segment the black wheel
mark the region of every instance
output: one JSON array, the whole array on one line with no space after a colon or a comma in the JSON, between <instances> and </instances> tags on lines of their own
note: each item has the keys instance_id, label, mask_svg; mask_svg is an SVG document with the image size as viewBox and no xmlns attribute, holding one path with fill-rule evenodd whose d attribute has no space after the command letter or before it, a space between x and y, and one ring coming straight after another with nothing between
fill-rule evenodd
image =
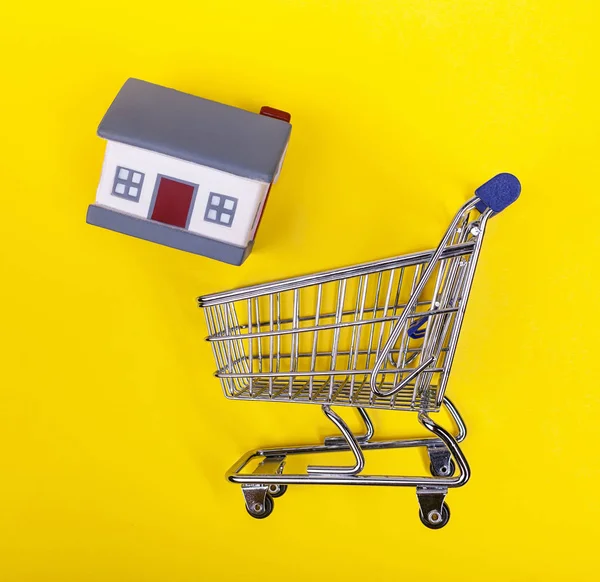
<instances>
[{"instance_id":1,"label":"black wheel","mask_svg":"<svg viewBox=\"0 0 600 582\"><path fill-rule=\"evenodd\" d=\"M274 507L274 503L272 498L268 493L265 498L264 507L259 504L255 504L252 508L246 507L249 514L254 518L259 519L263 519L269 516L273 511Z\"/></svg>"},{"instance_id":2,"label":"black wheel","mask_svg":"<svg viewBox=\"0 0 600 582\"><path fill-rule=\"evenodd\" d=\"M286 493L288 486L284 484L278 485L280 484L271 484L268 489L268 494L273 498L278 498L282 496Z\"/></svg>"},{"instance_id":3,"label":"black wheel","mask_svg":"<svg viewBox=\"0 0 600 582\"><path fill-rule=\"evenodd\" d=\"M455 471L455 465L454 461L450 458L448 465L443 468L447 471L435 471L432 463L430 463L430 471L433 476L440 477L450 477L454 475Z\"/></svg>"},{"instance_id":4,"label":"black wheel","mask_svg":"<svg viewBox=\"0 0 600 582\"><path fill-rule=\"evenodd\" d=\"M448 522L450 518L450 511L448 506L444 501L442 508L441 514L438 512L430 512L429 516L424 516L421 510L419 510L419 516L423 524L427 527L431 529L440 529L444 527Z\"/></svg>"}]
</instances>

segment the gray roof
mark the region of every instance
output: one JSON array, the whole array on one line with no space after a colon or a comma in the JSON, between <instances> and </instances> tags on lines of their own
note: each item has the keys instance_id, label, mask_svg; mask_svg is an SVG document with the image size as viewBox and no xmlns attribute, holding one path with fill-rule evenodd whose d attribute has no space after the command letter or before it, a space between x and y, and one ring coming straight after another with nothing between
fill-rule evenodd
<instances>
[{"instance_id":1,"label":"gray roof","mask_svg":"<svg viewBox=\"0 0 600 582\"><path fill-rule=\"evenodd\" d=\"M252 179L268 182L272 181L277 171L279 162L287 144L292 126L287 122L212 101L140 80L131 78L122 87L98 127L98 135L106 139L150 150Z\"/></svg>"}]
</instances>

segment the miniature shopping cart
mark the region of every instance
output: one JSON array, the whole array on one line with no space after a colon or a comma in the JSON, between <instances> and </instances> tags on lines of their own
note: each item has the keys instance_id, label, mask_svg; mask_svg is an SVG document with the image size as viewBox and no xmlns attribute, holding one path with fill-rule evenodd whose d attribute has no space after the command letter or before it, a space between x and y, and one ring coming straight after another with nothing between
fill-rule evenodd
<instances>
[{"instance_id":1,"label":"miniature shopping cart","mask_svg":"<svg viewBox=\"0 0 600 582\"><path fill-rule=\"evenodd\" d=\"M416 487L421 521L431 529L442 528L451 517L445 499L448 489L464 485L470 477L469 465L458 444L466 437L465 424L445 392L488 219L516 200L520 192L520 182L510 174L500 174L481 186L456 214L437 249L201 297L198 302L204 308L218 376L226 396L231 399L318 404L342 435L325 439L321 445L260 449L247 453L226 473L229 481L241 484L247 510L253 517L264 518L273 511L273 499L282 495L290 484L378 485ZM427 447L431 476L364 475L365 450ZM368 409L415 411L421 424L434 435L427 438L400 440L373 440L374 430ZM337 452L350 450L355 460L353 466L308 466L304 473L283 472L287 455ZM356 436L331 406L355 407L364 421L366 432ZM444 407L448 410L458 429L455 436L432 420L429 415Z\"/></svg>"}]
</instances>

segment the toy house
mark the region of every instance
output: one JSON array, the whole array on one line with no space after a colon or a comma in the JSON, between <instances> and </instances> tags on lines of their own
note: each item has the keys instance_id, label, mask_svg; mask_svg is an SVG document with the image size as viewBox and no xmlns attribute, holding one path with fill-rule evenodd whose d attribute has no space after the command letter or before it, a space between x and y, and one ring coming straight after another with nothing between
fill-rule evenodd
<instances>
[{"instance_id":1,"label":"toy house","mask_svg":"<svg viewBox=\"0 0 600 582\"><path fill-rule=\"evenodd\" d=\"M129 79L119 92L98 127L98 135L108 140L95 204L88 206L87 223L239 266L250 253L271 186L278 179L291 131L290 114L266 106L257 114L136 79Z\"/></svg>"}]
</instances>

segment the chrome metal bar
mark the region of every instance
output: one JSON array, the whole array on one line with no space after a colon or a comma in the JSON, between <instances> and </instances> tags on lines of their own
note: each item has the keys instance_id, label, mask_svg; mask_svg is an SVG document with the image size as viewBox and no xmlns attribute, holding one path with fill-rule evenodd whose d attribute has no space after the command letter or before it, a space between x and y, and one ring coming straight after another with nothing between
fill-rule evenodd
<instances>
[{"instance_id":1,"label":"chrome metal bar","mask_svg":"<svg viewBox=\"0 0 600 582\"><path fill-rule=\"evenodd\" d=\"M453 403L448 397L444 396L443 399L443 404L445 405L458 429L458 432L455 439L457 443L461 443L465 439L467 435L467 428L465 423L463 419L458 410Z\"/></svg>"},{"instance_id":2,"label":"chrome metal bar","mask_svg":"<svg viewBox=\"0 0 600 582\"><path fill-rule=\"evenodd\" d=\"M213 324L220 329L224 328L223 327L223 322L221 316L220 306L215 306L212 310ZM220 349L218 353L219 355L219 359L224 365L226 361L226 355L224 350Z\"/></svg>"},{"instance_id":3,"label":"chrome metal bar","mask_svg":"<svg viewBox=\"0 0 600 582\"><path fill-rule=\"evenodd\" d=\"M369 330L369 334L367 344L367 353L365 366L368 368L370 367L370 362L372 354L374 333L375 329L375 325L371 325ZM377 274L377 281L375 289L375 294L373 306L373 314L375 313L375 309L378 305L381 286L382 271ZM376 318L374 317L368 321L373 324L377 323L377 320L383 318Z\"/></svg>"},{"instance_id":4,"label":"chrome metal bar","mask_svg":"<svg viewBox=\"0 0 600 582\"><path fill-rule=\"evenodd\" d=\"M367 277L361 276L358 280L356 303L354 313L354 321L362 320L367 287ZM354 327L352 331L351 343L348 352L348 368L352 369L356 368L358 356L360 352L360 337L361 327ZM354 390L355 376L351 376L349 398L351 401Z\"/></svg>"},{"instance_id":5,"label":"chrome metal bar","mask_svg":"<svg viewBox=\"0 0 600 582\"><path fill-rule=\"evenodd\" d=\"M352 432L342 418L338 415L327 405L323 405L322 410L327 417L341 432L355 458L355 464L352 466L307 466L307 473L312 474L355 475L359 474L364 469L365 463L364 456L358 443Z\"/></svg>"},{"instance_id":6,"label":"chrome metal bar","mask_svg":"<svg viewBox=\"0 0 600 582\"><path fill-rule=\"evenodd\" d=\"M314 377L319 376L323 377L332 376L357 375L368 375L372 372L366 368L362 370L345 370L307 371L293 371L283 372L285 371L271 373L267 372L239 373L223 373L215 372L215 376L219 378L258 378L281 377ZM399 369L398 372L402 373L413 372L421 373L424 369L428 372L443 372L444 368L428 368L424 367L416 370L414 368ZM400 390L395 387L394 393Z\"/></svg>"},{"instance_id":7,"label":"chrome metal bar","mask_svg":"<svg viewBox=\"0 0 600 582\"><path fill-rule=\"evenodd\" d=\"M339 279L371 274L386 270L400 268L430 261L436 250L429 250L405 255L322 272L269 283L246 287L219 293L208 294L198 298L199 306L204 307L227 301L237 301L271 293L278 293L298 288L340 280ZM472 243L467 243L463 245L453 245L444 249L441 258L446 258L472 252Z\"/></svg>"},{"instance_id":8,"label":"chrome metal bar","mask_svg":"<svg viewBox=\"0 0 600 582\"><path fill-rule=\"evenodd\" d=\"M214 325L218 325L220 329L223 329L225 325L225 318L223 312L223 304L213 307ZM218 352L218 360L224 367L228 367L228 360L226 346L223 346ZM236 387L236 380L231 380L230 384L228 389L230 394L235 393ZM224 385L223 386L224 390L227 390Z\"/></svg>"},{"instance_id":9,"label":"chrome metal bar","mask_svg":"<svg viewBox=\"0 0 600 582\"><path fill-rule=\"evenodd\" d=\"M272 333L274 330L274 324L273 301L273 295L269 295L269 328ZM269 338L269 372L272 373L273 371L273 341L274 337L272 334ZM269 396L273 396L273 378L269 378Z\"/></svg>"},{"instance_id":10,"label":"chrome metal bar","mask_svg":"<svg viewBox=\"0 0 600 582\"><path fill-rule=\"evenodd\" d=\"M314 373L316 364L318 341L318 329L314 329L313 343L311 357L310 371ZM315 309L315 327L318 328L319 326L319 321L321 304L322 294L322 285L317 285L317 293ZM313 378L311 375L309 382L309 394L312 398L313 382Z\"/></svg>"},{"instance_id":11,"label":"chrome metal bar","mask_svg":"<svg viewBox=\"0 0 600 582\"><path fill-rule=\"evenodd\" d=\"M474 277L475 270L477 265L488 220L492 214L492 210L486 209L480 218L480 222L479 233L476 237L475 245L469 261L468 270L465 276L465 286L461 300L458 309L449 342L449 348L444 363L444 371L441 376L437 400L439 401L443 398L453 361L464 316Z\"/></svg>"},{"instance_id":12,"label":"chrome metal bar","mask_svg":"<svg viewBox=\"0 0 600 582\"><path fill-rule=\"evenodd\" d=\"M232 366L235 367L243 362L245 362L246 358L245 357L241 359L236 359L232 361ZM217 370L217 373L224 374L228 373L229 366L227 365L224 366Z\"/></svg>"},{"instance_id":13,"label":"chrome metal bar","mask_svg":"<svg viewBox=\"0 0 600 582\"><path fill-rule=\"evenodd\" d=\"M438 295L445 269L446 262L440 260L437 265L438 269L438 275L437 275L430 305L430 309L432 316L426 321L425 328L425 334L423 340L423 347L421 352L415 357L421 362L430 355L429 345L431 336L437 320L437 310L440 306L438 299ZM415 382L412 398L412 404L414 405L418 397L426 387L428 385L424 378L428 379L432 376L427 376L423 373ZM430 358L430 363L435 358Z\"/></svg>"},{"instance_id":14,"label":"chrome metal bar","mask_svg":"<svg viewBox=\"0 0 600 582\"><path fill-rule=\"evenodd\" d=\"M434 328L432 344L429 348L429 352L433 355L435 362L446 370L446 358L439 362L440 357L444 351L448 352L449 348L444 348L444 343L446 340L449 328L453 323L453 314L449 313L440 316L436 316L434 323ZM465 284L468 261L464 261L463 258L451 259L458 264L453 273L454 278L448 288L448 293L445 288L441 301L443 306L447 302L458 309L461 299L462 286ZM420 379L423 390L431 381L431 375L424 374ZM436 401L440 404L443 393L439 388L441 384L441 373L438 382L438 393Z\"/></svg>"},{"instance_id":15,"label":"chrome metal bar","mask_svg":"<svg viewBox=\"0 0 600 582\"><path fill-rule=\"evenodd\" d=\"M250 365L251 374L245 375L248 377L250 394L253 395L253 373L254 369L253 352L253 338L250 338L248 343L249 367ZM247 301L248 311L248 328L250 331L250 333L253 328L252 319L252 299L249 298ZM244 377L241 374L240 377Z\"/></svg>"},{"instance_id":16,"label":"chrome metal bar","mask_svg":"<svg viewBox=\"0 0 600 582\"><path fill-rule=\"evenodd\" d=\"M334 319L336 315L336 311L331 311L329 312L321 313L320 317L321 321L328 319ZM362 312L371 313L377 313L383 311L383 306L379 307L374 307L364 308ZM313 321L316 317L311 314L307 315L300 315L298 319L300 322ZM432 302L428 300L417 301L416 308L428 305ZM342 312L342 317L354 316L354 310L349 309ZM293 318L282 318L281 323L284 325L293 323ZM395 307L396 311L405 307L405 304L399 303L401 304L389 305L390 309ZM421 317L425 312L416 312L410 317ZM234 331L248 328L244 325L239 328L235 328ZM261 324L266 325L269 321L262 321ZM355 280L356 278L348 280Z\"/></svg>"},{"instance_id":17,"label":"chrome metal bar","mask_svg":"<svg viewBox=\"0 0 600 582\"><path fill-rule=\"evenodd\" d=\"M320 318L322 321L328 319L334 319L336 315L336 311L330 311L326 312L322 312ZM299 315L299 322L313 321L316 317L312 314ZM377 313L383 311L383 306L377 307L369 307L364 309L364 313ZM281 318L281 325L292 324L293 321L293 317ZM420 307L430 305L430 300L421 300L416 303L416 307ZM353 316L355 311L352 309L342 311L342 317ZM397 310L403 309L406 304L404 303L396 304L388 306ZM238 332L249 327L245 324L243 325L232 328L232 331ZM268 320L260 321L261 325L268 325ZM360 277L348 279L350 282L361 278ZM235 304L237 301L234 301L228 304ZM263 297L267 297L272 296L267 294Z\"/></svg>"},{"instance_id":18,"label":"chrome metal bar","mask_svg":"<svg viewBox=\"0 0 600 582\"><path fill-rule=\"evenodd\" d=\"M255 298L254 301L256 317L256 323L257 333L261 334L261 325L259 305L259 298ZM262 359L262 336L257 341L257 358L258 368L261 373L263 366Z\"/></svg>"},{"instance_id":19,"label":"chrome metal bar","mask_svg":"<svg viewBox=\"0 0 600 582\"><path fill-rule=\"evenodd\" d=\"M463 205L451 223L449 227L436 250L431 257L420 279L418 284L390 335L380 355L377 359L374 366L370 382L371 390L380 396L386 395L379 391L377 384L377 377L386 361L388 354L397 340L403 328L407 321L410 310L412 310L436 266L437 261L442 257L448 239L453 232L464 213L469 211L475 207L479 200L476 196Z\"/></svg>"},{"instance_id":20,"label":"chrome metal bar","mask_svg":"<svg viewBox=\"0 0 600 582\"><path fill-rule=\"evenodd\" d=\"M318 484L423 487L443 487L454 488L463 486L470 479L470 469L468 463L457 442L450 433L437 424L426 415L419 415L419 421L437 438L433 438L392 441L378 441L360 444L361 451L427 446L437 439L447 446L455 460L460 472L456 477L423 477L380 475L321 474L309 473L273 475L269 474L240 474L245 466L253 459L259 457L283 457L289 455L322 453L349 450L348 444L328 446L323 445L257 450L248 452L233 465L225 475L230 482L241 483Z\"/></svg>"},{"instance_id":21,"label":"chrome metal bar","mask_svg":"<svg viewBox=\"0 0 600 582\"><path fill-rule=\"evenodd\" d=\"M238 342L233 342L234 346L234 354L236 359L244 361L246 370L250 372L250 367L248 359L244 350L243 343L240 336L238 336ZM239 321L237 317L237 313L235 309L231 303L226 303L233 327L239 329Z\"/></svg>"},{"instance_id":22,"label":"chrome metal bar","mask_svg":"<svg viewBox=\"0 0 600 582\"><path fill-rule=\"evenodd\" d=\"M317 445L306 445L260 449L256 451L258 455L266 457L317 453L322 452L348 450L348 446L345 440L340 437L327 437L332 440L330 445L323 444ZM362 451L373 450L401 449L406 448L426 447L442 443L441 439L434 437L426 437L424 438L418 438L398 439L378 441L372 441L368 438L365 442L361 442ZM457 443L463 442L467 435L467 429L463 419L454 404L446 397L444 397L444 405L447 409L457 429L454 439Z\"/></svg>"},{"instance_id":23,"label":"chrome metal bar","mask_svg":"<svg viewBox=\"0 0 600 582\"><path fill-rule=\"evenodd\" d=\"M293 333L291 340L290 373L296 372L297 368L298 337L298 333ZM298 322L300 306L299 305L299 290L295 289L293 292L293 328L297 331L299 326ZM293 375L290 375L289 388L289 397L292 398L293 382Z\"/></svg>"},{"instance_id":24,"label":"chrome metal bar","mask_svg":"<svg viewBox=\"0 0 600 582\"><path fill-rule=\"evenodd\" d=\"M213 307L210 307L204 310L205 318L207 326L209 333L214 333L216 329L214 321ZM217 346L213 343L212 348L213 355L218 366L222 368L223 364L220 359ZM227 391L227 383L221 382L223 390L226 395L231 395Z\"/></svg>"},{"instance_id":25,"label":"chrome metal bar","mask_svg":"<svg viewBox=\"0 0 600 582\"><path fill-rule=\"evenodd\" d=\"M357 409L366 427L366 431L364 435L360 435L357 439L361 442L368 442L374 435L374 426L372 421L369 415L365 409L359 406Z\"/></svg>"},{"instance_id":26,"label":"chrome metal bar","mask_svg":"<svg viewBox=\"0 0 600 582\"><path fill-rule=\"evenodd\" d=\"M234 372L232 353L232 342L228 342L226 347L227 351L227 372ZM230 304L223 304L226 306L224 315L225 329L226 334L229 335L229 316L227 312L227 306ZM234 379L230 379L229 383L231 393L235 392Z\"/></svg>"},{"instance_id":27,"label":"chrome metal bar","mask_svg":"<svg viewBox=\"0 0 600 582\"><path fill-rule=\"evenodd\" d=\"M362 445L363 444L369 442L374 435L374 426L372 421L366 410L361 407L356 407L365 425L365 433L360 435L355 435L356 440ZM338 444L342 444L346 443L345 437L336 436L331 437L325 437L324 442L325 446L332 446Z\"/></svg>"},{"instance_id":28,"label":"chrome metal bar","mask_svg":"<svg viewBox=\"0 0 600 582\"><path fill-rule=\"evenodd\" d=\"M397 318L397 312L400 307L404 308L404 306L400 304L401 298L402 287L404 280L404 275L406 268L399 269L399 275L397 289L393 307L392 310L392 316ZM392 350L390 352L389 359L391 364L394 365L393 354ZM390 321L390 326L388 332L389 333L393 330L393 325ZM400 353L400 346L398 346L398 357Z\"/></svg>"},{"instance_id":29,"label":"chrome metal bar","mask_svg":"<svg viewBox=\"0 0 600 582\"><path fill-rule=\"evenodd\" d=\"M423 425L440 439L446 446L455 460L460 471L460 477L462 477L462 484L464 484L470 479L470 467L460 447L456 441L448 431L436 423L425 413L420 413L418 416L419 420Z\"/></svg>"},{"instance_id":30,"label":"chrome metal bar","mask_svg":"<svg viewBox=\"0 0 600 582\"><path fill-rule=\"evenodd\" d=\"M266 332L246 333L242 336L238 335L226 335L222 332L209 335L205 339L210 342L223 342L243 339L290 335L300 333L342 328L346 327L359 326L398 321L398 317L389 316L385 317L367 319L359 321L343 322L294 328L271 332ZM458 311L458 308L447 308L431 311L416 312L407 316L407 319L414 319L446 313L452 313ZM253 322L252 327L258 327Z\"/></svg>"},{"instance_id":31,"label":"chrome metal bar","mask_svg":"<svg viewBox=\"0 0 600 582\"><path fill-rule=\"evenodd\" d=\"M279 332L281 329L281 298L280 293L276 293L276 304L277 324L277 328ZM278 335L277 337L277 348L276 365L276 369L279 373L280 367L281 340L281 339Z\"/></svg>"},{"instance_id":32,"label":"chrome metal bar","mask_svg":"<svg viewBox=\"0 0 600 582\"><path fill-rule=\"evenodd\" d=\"M438 309L435 310L415 311L408 316L408 319L420 318L429 314L436 314ZM366 323L385 321L396 321L400 316L388 316L388 317L377 319L367 319ZM231 331L237 333L249 328L247 324L231 326ZM336 312L329 312L320 314L320 320L331 319L335 319ZM298 316L298 322L315 321L315 316L313 315ZM370 313L383 311L383 306L375 309L371 307L362 309L364 313ZM217 331L214 338L211 337L205 338L209 341L217 341L219 337L224 337L223 331ZM293 318L281 318L280 325L293 324ZM354 310L345 310L340 314L344 317L356 315ZM422 307L430 304L430 300L416 302L416 307ZM389 305L390 310L393 306L397 310L403 309L407 304ZM267 326L270 320L261 320L260 326ZM311 329L311 327L308 326L300 328L301 330ZM254 334L247 332L244 337ZM257 325L253 323L253 328Z\"/></svg>"},{"instance_id":33,"label":"chrome metal bar","mask_svg":"<svg viewBox=\"0 0 600 582\"><path fill-rule=\"evenodd\" d=\"M383 317L387 317L387 314L392 290L392 286L395 272L396 271L392 269L389 273L389 279L382 312ZM384 321L380 326L379 336L377 342L377 347L375 353L376 357L379 356L380 351L386 325Z\"/></svg>"},{"instance_id":34,"label":"chrome metal bar","mask_svg":"<svg viewBox=\"0 0 600 582\"><path fill-rule=\"evenodd\" d=\"M398 318L387 317L383 318L376 318L359 321L344 322L302 327L297 329L293 328L272 332L252 333L247 333L243 335L243 339L254 339L271 335L278 336L291 335L308 332L330 330L347 327L357 326L372 325L377 323L390 321ZM226 336L222 334L208 335L205 339L210 342L222 342L235 340L241 337L238 335ZM425 314L419 313L413 317L420 317Z\"/></svg>"},{"instance_id":35,"label":"chrome metal bar","mask_svg":"<svg viewBox=\"0 0 600 582\"><path fill-rule=\"evenodd\" d=\"M407 360L407 355L409 350L410 338L407 333L408 319L402 330L402 332L396 365L397 369L405 367L412 362L414 358L418 356L417 354ZM413 295L415 289L418 282L423 265L419 264L414 267L414 271L410 289L409 298ZM403 377L396 370L393 375L394 381L393 379L394 386L398 381L398 376ZM392 402L395 406L395 394L392 397ZM374 398L376 394L372 393L372 398ZM389 330L391 335L393 328ZM392 354L392 350L390 350L390 355Z\"/></svg>"},{"instance_id":36,"label":"chrome metal bar","mask_svg":"<svg viewBox=\"0 0 600 582\"><path fill-rule=\"evenodd\" d=\"M346 284L346 280L344 279L338 282L338 292L336 313L335 324L338 325L341 323L341 316L345 299ZM336 369L337 357L340 333L340 328L336 327L334 330L331 352L331 361L330 368L333 372ZM329 392L329 399L331 400L333 394L334 384L334 377L332 374Z\"/></svg>"},{"instance_id":37,"label":"chrome metal bar","mask_svg":"<svg viewBox=\"0 0 600 582\"><path fill-rule=\"evenodd\" d=\"M387 397L392 396L401 390L407 385L416 377L422 372L426 370L431 363L432 363L434 359L433 357L421 364L415 369L405 378L399 383L392 388L386 391L381 391L379 390L375 393L382 397ZM414 404L415 400L415 397L413 393L412 403ZM398 371L403 372L408 371L406 370Z\"/></svg>"},{"instance_id":38,"label":"chrome metal bar","mask_svg":"<svg viewBox=\"0 0 600 582\"><path fill-rule=\"evenodd\" d=\"M452 308L451 301L453 290L461 280L459 272L464 257L455 257L440 261L439 272L429 311L434 312L427 323L423 343L423 349L421 355L421 359L433 356L436 363L439 359L441 347L443 343L448 326L452 319L452 315L447 312L447 308ZM469 223L471 212L467 212L464 217L454 236L456 242L465 242L471 230ZM433 378L432 374L424 373L416 380L413 396L413 402L416 401L417 394L428 388ZM438 401L440 397L438 393Z\"/></svg>"},{"instance_id":39,"label":"chrome metal bar","mask_svg":"<svg viewBox=\"0 0 600 582\"><path fill-rule=\"evenodd\" d=\"M330 392L331 396L329 398L329 402L337 402L339 399L340 394L344 391L348 382L350 377L347 374L337 386L335 392ZM331 382L331 378L330 376L330 380Z\"/></svg>"}]
</instances>

